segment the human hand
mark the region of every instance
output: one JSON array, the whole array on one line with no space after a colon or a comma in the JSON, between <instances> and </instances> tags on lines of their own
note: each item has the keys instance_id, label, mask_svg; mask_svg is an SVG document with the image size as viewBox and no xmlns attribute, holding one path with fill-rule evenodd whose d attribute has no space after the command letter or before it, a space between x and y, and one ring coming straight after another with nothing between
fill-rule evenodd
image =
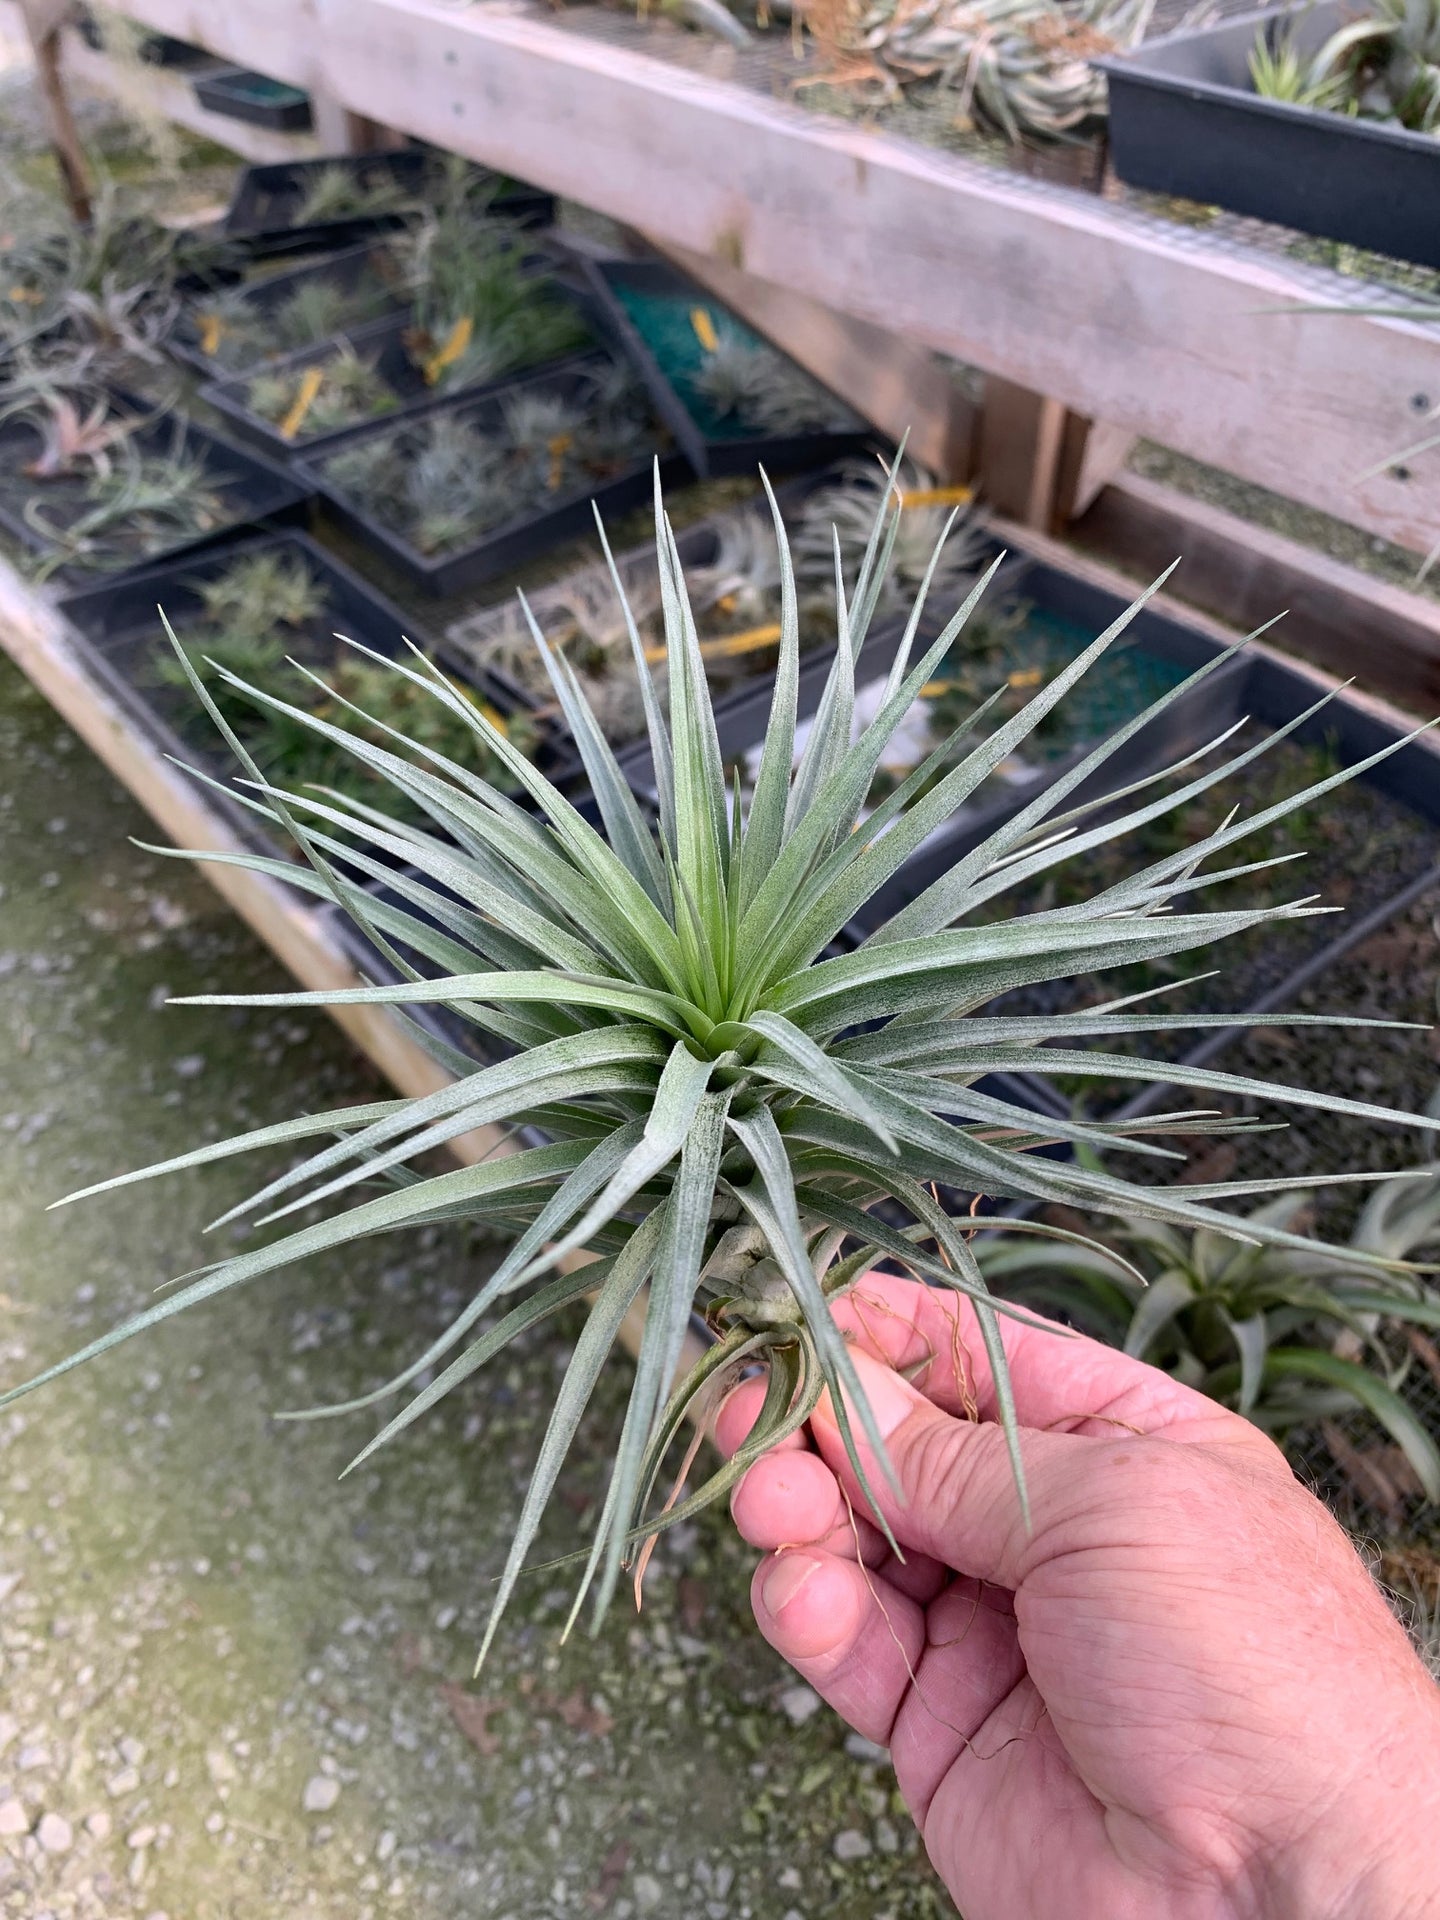
<instances>
[{"instance_id":1,"label":"human hand","mask_svg":"<svg viewBox=\"0 0 1440 1920\"><path fill-rule=\"evenodd\" d=\"M1440 1914L1440 1695L1338 1523L1296 1481L1278 1449L1249 1423L1149 1366L1094 1343L1001 1317L1023 1437L1032 1526L1024 1527L973 1312L959 1296L874 1273L835 1306L906 1498L897 1499L868 1455L867 1476L905 1558L891 1553L850 1468L828 1398L801 1435L748 1470L731 1502L739 1532L764 1553L751 1593L760 1631L856 1730L891 1749L896 1777L936 1868L968 1920L1426 1920ZM753 1424L764 1383L739 1386L721 1408L716 1437L733 1452Z\"/></svg>"}]
</instances>

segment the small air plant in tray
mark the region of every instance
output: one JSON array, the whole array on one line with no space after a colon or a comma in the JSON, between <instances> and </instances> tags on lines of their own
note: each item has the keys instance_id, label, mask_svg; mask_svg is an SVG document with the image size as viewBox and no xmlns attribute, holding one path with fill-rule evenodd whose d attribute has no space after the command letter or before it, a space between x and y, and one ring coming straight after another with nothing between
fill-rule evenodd
<instances>
[{"instance_id":1,"label":"small air plant in tray","mask_svg":"<svg viewBox=\"0 0 1440 1920\"><path fill-rule=\"evenodd\" d=\"M453 191L457 175L466 180L473 195L484 199L496 215L524 228L543 228L554 223L555 197L419 147L371 155L343 156L249 167L243 172L224 222L225 232L258 257L348 246L409 225L426 208Z\"/></svg>"},{"instance_id":2,"label":"small air plant in tray","mask_svg":"<svg viewBox=\"0 0 1440 1920\"><path fill-rule=\"evenodd\" d=\"M286 838L269 833L246 792L232 783L237 768L190 692L188 676L156 614L163 607L191 666L201 674L215 703L268 780L296 789L327 788L390 813L403 826L424 818L423 811L371 777L341 746L277 707L263 705L237 691L235 679L263 681L266 691L303 713L382 744L387 726L428 748L453 755L475 745L465 724L372 656L405 657L407 639L426 650L425 636L397 608L304 534L282 532L132 574L117 586L68 596L61 610L102 664L106 679L163 749L222 784L208 796L251 842L283 856L294 852ZM463 697L474 699L490 721L532 754L538 742L524 696L494 674L453 682ZM506 785L503 767L483 755L474 765L488 779ZM363 848L354 857L363 880L370 855ZM405 857L399 844L384 857L391 863Z\"/></svg>"},{"instance_id":3,"label":"small air plant in tray","mask_svg":"<svg viewBox=\"0 0 1440 1920\"><path fill-rule=\"evenodd\" d=\"M282 358L400 310L407 297L402 262L392 246L382 241L349 248L321 261L205 293L186 302L166 343L169 352L207 379L239 374L269 360Z\"/></svg>"},{"instance_id":4,"label":"small air plant in tray","mask_svg":"<svg viewBox=\"0 0 1440 1920\"><path fill-rule=\"evenodd\" d=\"M753 472L758 463L773 473L823 465L865 448L882 445L884 438L857 416L850 407L678 271L660 261L586 260L584 266L616 337L623 342L682 450L702 477Z\"/></svg>"},{"instance_id":5,"label":"small air plant in tray","mask_svg":"<svg viewBox=\"0 0 1440 1920\"><path fill-rule=\"evenodd\" d=\"M431 401L427 411L358 434L337 450L296 467L323 497L327 510L349 533L370 544L415 583L437 596L459 592L522 563L592 524L592 497L603 512L622 512L644 500L657 457L665 474L684 471L644 391L625 363L599 352L482 392L474 398Z\"/></svg>"},{"instance_id":6,"label":"small air plant in tray","mask_svg":"<svg viewBox=\"0 0 1440 1920\"><path fill-rule=\"evenodd\" d=\"M1057 914L975 924L971 911L1022 881L1103 762L1194 690L1194 679L1169 690L849 954L828 952L859 906L1077 685L1144 606L1127 607L1004 727L986 735L965 724L938 751L945 779L896 789L868 820L863 808L886 739L951 648L984 592L983 580L927 646L919 607L893 651L892 696L856 738L852 726L856 658L864 653L887 542L879 527L833 624L838 640L814 727L796 765L794 728L801 614L790 591L760 776L746 814L728 794L671 531L657 503L657 538L666 570L669 700L646 699L660 798L653 819L638 806L561 660L553 682L581 743L603 830L592 827L482 713L406 662L392 668L458 717L523 787L535 813L508 805L461 760L391 751L352 735L348 751L453 832L408 836L413 870L462 887L471 905L441 944L418 913L408 929L443 971L380 985L204 999L223 1006L446 1005L510 1052L423 1097L329 1111L195 1148L162 1165L115 1176L76 1199L252 1150L281 1149L282 1163L233 1214L287 1226L233 1251L0 1398L0 1407L188 1309L306 1258L440 1219L485 1222L512 1242L446 1331L373 1392L308 1416L348 1413L415 1389L358 1457L367 1459L531 1327L589 1297L590 1313L570 1355L494 1598L480 1658L490 1649L620 1328L645 1299L639 1359L571 1613L603 1615L626 1573L639 1585L654 1536L725 1496L759 1453L800 1430L828 1389L861 1491L878 1513L870 1470L887 1449L831 1308L881 1257L969 1297L996 1381L998 1413L1024 1509L1025 1473L999 1315L975 1258L972 1219L943 1210L935 1187L1161 1224L1307 1253L1313 1241L1223 1206L1257 1192L1247 1181L1175 1186L1165 1159L1127 1180L1035 1152L1048 1134L1103 1155L1118 1145L1165 1155L1159 1137L1245 1137L1254 1127L1190 1108L1135 1131L1101 1122L1050 1123L979 1090L979 1079L1042 1036L1064 1046L1085 1021L1015 1022L993 1003L1017 982L1063 979L1095 963L1180 953L1298 911L1284 891L1247 913L1196 898L1195 871L1254 825L1247 817ZM731 1460L702 1468L687 1494L686 1414L703 1430L723 1392L759 1368L769 1381L755 1429ZM307 798L268 788L251 760L268 816L303 840L315 863L306 880L367 914L308 828L326 815ZM1344 1092L1224 1077L1224 1090L1408 1128L1417 1120ZM446 1171L428 1157L444 1143L493 1124L517 1150ZM706 1314L715 1342L687 1371L684 1338L693 1312ZM1096 1247L1096 1237L1032 1219L1004 1229ZM357 839L385 844L367 809L339 806ZM1385 1261L1358 1256L1378 1291L1394 1278Z\"/></svg>"},{"instance_id":7,"label":"small air plant in tray","mask_svg":"<svg viewBox=\"0 0 1440 1920\"><path fill-rule=\"evenodd\" d=\"M475 225L456 237L465 243L467 268L463 276L431 273L444 263L428 251L414 255L403 269L414 295L411 307L202 388L200 396L240 434L282 460L295 452L318 454L351 439L356 431L388 417L430 410L434 402L477 393L509 376L550 361L561 361L595 344L584 296L545 272L547 260L523 249L512 231Z\"/></svg>"},{"instance_id":8,"label":"small air plant in tray","mask_svg":"<svg viewBox=\"0 0 1440 1920\"><path fill-rule=\"evenodd\" d=\"M0 420L0 527L29 555L28 568L39 580L57 576L72 584L93 575L122 573L166 555L212 542L251 522L298 516L306 498L305 488L263 458L175 415L147 410L142 403L117 393L55 393L37 395Z\"/></svg>"}]
</instances>

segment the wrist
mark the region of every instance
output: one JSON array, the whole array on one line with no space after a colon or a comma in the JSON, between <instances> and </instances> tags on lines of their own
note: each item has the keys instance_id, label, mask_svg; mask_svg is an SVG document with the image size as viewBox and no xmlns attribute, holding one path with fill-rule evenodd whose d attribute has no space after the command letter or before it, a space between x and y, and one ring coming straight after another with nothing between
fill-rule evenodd
<instances>
[{"instance_id":1,"label":"wrist","mask_svg":"<svg viewBox=\"0 0 1440 1920\"><path fill-rule=\"evenodd\" d=\"M1433 1726L1403 1749L1413 1778L1407 1791L1379 1796L1365 1789L1351 1795L1343 1807L1330 1806L1299 1836L1273 1856L1268 1870L1258 1877L1260 1899L1239 1906L1240 1920L1440 1920L1440 1861L1435 1838L1440 1832L1440 1715L1437 1711Z\"/></svg>"}]
</instances>

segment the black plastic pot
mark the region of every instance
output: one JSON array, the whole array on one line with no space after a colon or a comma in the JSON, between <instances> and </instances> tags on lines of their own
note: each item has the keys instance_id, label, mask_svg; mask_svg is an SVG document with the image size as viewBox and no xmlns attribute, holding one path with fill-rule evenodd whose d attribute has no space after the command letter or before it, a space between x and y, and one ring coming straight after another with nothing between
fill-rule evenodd
<instances>
[{"instance_id":1,"label":"black plastic pot","mask_svg":"<svg viewBox=\"0 0 1440 1920\"><path fill-rule=\"evenodd\" d=\"M242 373L206 383L199 397L224 418L234 432L284 463L300 457L320 458L381 425L392 428L410 418L433 411L439 403L467 399L503 386L517 375L512 373L437 394L407 348L406 336L413 323L407 309ZM347 340L357 356L374 367L392 402L388 412L322 433L307 433L303 424L293 437L286 438L275 424L253 412L246 402L251 383L259 375L294 373L298 377L308 367L324 365ZM572 302L595 340L587 302L559 281L551 281L556 297Z\"/></svg>"},{"instance_id":2,"label":"black plastic pot","mask_svg":"<svg viewBox=\"0 0 1440 1920\"><path fill-rule=\"evenodd\" d=\"M654 454L659 454L662 483L689 476L683 456L665 452L665 431L656 420L652 452L608 478L588 480L557 496L548 510L524 513L484 534L468 546L437 556L428 555L355 504L329 475L337 452L294 464L293 472L320 495L328 512L349 533L384 555L388 562L427 593L445 597L479 585L594 527L592 504L605 516L620 515L651 498ZM482 433L493 427L498 431L505 397L531 392L574 395L605 355L579 356L541 373L522 376L469 398L433 400L409 415L397 427L385 421L348 438L342 454L384 434L411 435L441 409L475 425Z\"/></svg>"},{"instance_id":3,"label":"black plastic pot","mask_svg":"<svg viewBox=\"0 0 1440 1920\"><path fill-rule=\"evenodd\" d=\"M672 342L668 355L662 344L647 339L643 315L684 314L697 310L720 316L727 331L740 333L759 345L768 345L719 301L664 261L597 260L587 257L582 261L610 330L638 369L661 415L697 473L703 476L752 475L761 464L772 474L820 466L865 449L885 446L884 436L854 415L836 395L834 406L854 424L847 427L782 436L751 432L740 422L723 422L706 416L703 397L696 392ZM683 326L675 338L684 340Z\"/></svg>"},{"instance_id":4,"label":"black plastic pot","mask_svg":"<svg viewBox=\"0 0 1440 1920\"><path fill-rule=\"evenodd\" d=\"M279 132L306 132L314 125L309 95L302 90L251 71L238 68L224 68L197 78L192 85L200 104L214 113Z\"/></svg>"},{"instance_id":5,"label":"black plastic pot","mask_svg":"<svg viewBox=\"0 0 1440 1920\"><path fill-rule=\"evenodd\" d=\"M352 155L252 166L244 170L223 223L225 232L258 257L347 246L404 226L410 217L403 210L360 214L301 225L296 223L311 183L322 169L341 167L355 172L363 180L385 178L396 182L407 192L420 193L434 173L438 156L423 147L408 147L385 153ZM535 230L554 224L555 196L477 169L477 178L495 180L497 190L492 204L496 212L519 226Z\"/></svg>"},{"instance_id":6,"label":"black plastic pot","mask_svg":"<svg viewBox=\"0 0 1440 1920\"><path fill-rule=\"evenodd\" d=\"M1130 185L1197 201L1424 265L1440 267L1440 138L1265 98L1255 94L1249 75L1249 57L1261 30L1270 40L1292 31L1299 51L1308 55L1355 13L1345 0L1318 0L1290 11L1259 11L1153 41L1126 55L1096 61L1108 78L1111 153L1116 172Z\"/></svg>"},{"instance_id":7,"label":"black plastic pot","mask_svg":"<svg viewBox=\"0 0 1440 1920\"><path fill-rule=\"evenodd\" d=\"M332 280L350 293L370 284L375 288L375 305L358 324L367 324L401 308L401 301L390 285L398 276L395 263L382 242L362 243L314 263L276 273L244 289L243 301L261 317L274 311L301 287L311 282ZM203 308L203 293L211 289L195 289L199 297L182 312L166 344L170 354L207 379L228 378L285 356L267 353L245 368L224 368L217 358L203 352L198 320ZM228 280L232 287L239 274Z\"/></svg>"},{"instance_id":8,"label":"black plastic pot","mask_svg":"<svg viewBox=\"0 0 1440 1920\"><path fill-rule=\"evenodd\" d=\"M108 590L138 570L150 568L175 554L197 551L233 538L238 530L260 523L274 526L303 520L310 495L309 486L258 455L176 415L167 415L135 429L134 443L147 454L171 455L179 451L201 458L206 482L220 493L226 516L211 529L158 551L138 556L133 567L112 570L69 561L55 570L53 577L68 584L86 584L104 579ZM0 423L0 473L19 475L40 449L40 435L23 415ZM42 557L56 553L56 543L26 519L22 508L0 496L0 527L30 552ZM74 500L76 518L84 503L78 497L55 493L47 500L47 516L64 519L67 502ZM147 410L142 403L117 396L123 408L144 419ZM29 498L46 502L43 482L32 483Z\"/></svg>"},{"instance_id":9,"label":"black plastic pot","mask_svg":"<svg viewBox=\"0 0 1440 1920\"><path fill-rule=\"evenodd\" d=\"M470 684L481 697L507 716L528 705L526 697L499 674L476 674L434 649L415 621L304 533L286 532L238 542L129 575L117 583L67 596L61 603L61 612L88 644L112 692L163 751L227 784L243 777L223 739L205 721L198 734L185 726L200 710L189 690L170 686L155 675L154 664L169 647L155 609L161 606L182 638L202 607L201 588L244 559L272 554L298 558L324 595L324 608L311 629L287 639L287 648L300 662L324 673L342 652L337 632L391 658L402 655L406 638L432 652L446 671ZM293 853L291 843L271 834L255 813L213 789L206 795L249 842L271 852Z\"/></svg>"}]
</instances>

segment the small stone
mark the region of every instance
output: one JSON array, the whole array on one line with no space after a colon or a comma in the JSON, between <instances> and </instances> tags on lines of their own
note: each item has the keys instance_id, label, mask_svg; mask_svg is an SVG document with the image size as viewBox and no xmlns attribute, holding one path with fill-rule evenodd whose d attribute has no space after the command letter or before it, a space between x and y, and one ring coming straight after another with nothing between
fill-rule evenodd
<instances>
[{"instance_id":1,"label":"small stone","mask_svg":"<svg viewBox=\"0 0 1440 1920\"><path fill-rule=\"evenodd\" d=\"M153 1844L157 1837L157 1828L151 1824L144 1824L131 1830L126 1837L126 1845L132 1850L139 1850L147 1848Z\"/></svg>"},{"instance_id":2,"label":"small stone","mask_svg":"<svg viewBox=\"0 0 1440 1920\"><path fill-rule=\"evenodd\" d=\"M435 1618L435 1626L438 1631L446 1631L453 1625L458 1617L458 1608L452 1605L447 1605L438 1611Z\"/></svg>"},{"instance_id":3,"label":"small stone","mask_svg":"<svg viewBox=\"0 0 1440 1920\"><path fill-rule=\"evenodd\" d=\"M890 1756L887 1748L869 1740L857 1733L852 1732L845 1738L844 1749L848 1757L865 1762L888 1762Z\"/></svg>"},{"instance_id":4,"label":"small stone","mask_svg":"<svg viewBox=\"0 0 1440 1920\"><path fill-rule=\"evenodd\" d=\"M136 1792L140 1784L139 1774L134 1767L127 1767L118 1772L107 1781L106 1790L111 1798L120 1798Z\"/></svg>"},{"instance_id":5,"label":"small stone","mask_svg":"<svg viewBox=\"0 0 1440 1920\"><path fill-rule=\"evenodd\" d=\"M782 1920L804 1920L803 1916L798 1909L790 1907L782 1917Z\"/></svg>"},{"instance_id":6,"label":"small stone","mask_svg":"<svg viewBox=\"0 0 1440 1920\"><path fill-rule=\"evenodd\" d=\"M784 1868L777 1877L777 1884L783 1889L789 1891L798 1891L802 1885L802 1877L798 1869L791 1865Z\"/></svg>"},{"instance_id":7,"label":"small stone","mask_svg":"<svg viewBox=\"0 0 1440 1920\"><path fill-rule=\"evenodd\" d=\"M36 1831L36 1838L44 1851L53 1854L61 1854L69 1851L73 1843L73 1829L68 1821L56 1813L47 1812L41 1818Z\"/></svg>"},{"instance_id":8,"label":"small stone","mask_svg":"<svg viewBox=\"0 0 1440 1920\"><path fill-rule=\"evenodd\" d=\"M234 1781L238 1776L238 1772L233 1761L223 1749L212 1748L206 1751L206 1767L212 1782L217 1786Z\"/></svg>"},{"instance_id":9,"label":"small stone","mask_svg":"<svg viewBox=\"0 0 1440 1920\"><path fill-rule=\"evenodd\" d=\"M316 1774L307 1781L302 1794L302 1809L308 1813L324 1813L330 1811L336 1804L340 1796L341 1787L338 1779L322 1774Z\"/></svg>"},{"instance_id":10,"label":"small stone","mask_svg":"<svg viewBox=\"0 0 1440 1920\"><path fill-rule=\"evenodd\" d=\"M375 1850L375 1857L377 1861L383 1864L393 1856L397 1843L397 1837L393 1831L386 1829L380 1834Z\"/></svg>"},{"instance_id":11,"label":"small stone","mask_svg":"<svg viewBox=\"0 0 1440 1920\"><path fill-rule=\"evenodd\" d=\"M0 1802L0 1837L14 1837L30 1832L30 1818L24 1806L18 1798L10 1797Z\"/></svg>"},{"instance_id":12,"label":"small stone","mask_svg":"<svg viewBox=\"0 0 1440 1920\"><path fill-rule=\"evenodd\" d=\"M204 1823L205 1830L212 1835L220 1833L224 1829L225 1823L224 1815L215 1811L206 1816Z\"/></svg>"},{"instance_id":13,"label":"small stone","mask_svg":"<svg viewBox=\"0 0 1440 1920\"><path fill-rule=\"evenodd\" d=\"M111 1815L104 1810L89 1814L84 1823L87 1832L94 1840L103 1841L108 1838L112 1829Z\"/></svg>"},{"instance_id":14,"label":"small stone","mask_svg":"<svg viewBox=\"0 0 1440 1920\"><path fill-rule=\"evenodd\" d=\"M894 1854L899 1850L900 1836L894 1824L887 1818L882 1817L876 1820L874 1828L875 1844L879 1851L886 1854Z\"/></svg>"},{"instance_id":15,"label":"small stone","mask_svg":"<svg viewBox=\"0 0 1440 1920\"><path fill-rule=\"evenodd\" d=\"M651 1875L642 1872L636 1876L632 1885L632 1895L637 1911L644 1913L653 1912L660 1906L664 1898L664 1893L660 1883Z\"/></svg>"},{"instance_id":16,"label":"small stone","mask_svg":"<svg viewBox=\"0 0 1440 1920\"><path fill-rule=\"evenodd\" d=\"M26 1745L21 1748L17 1757L16 1766L18 1771L29 1771L48 1766L50 1762L49 1750L40 1745Z\"/></svg>"},{"instance_id":17,"label":"small stone","mask_svg":"<svg viewBox=\"0 0 1440 1920\"><path fill-rule=\"evenodd\" d=\"M129 1766L138 1767L145 1757L146 1748L143 1743L132 1737L126 1736L117 1743L118 1752L123 1761Z\"/></svg>"},{"instance_id":18,"label":"small stone","mask_svg":"<svg viewBox=\"0 0 1440 1920\"><path fill-rule=\"evenodd\" d=\"M780 1708L792 1725L799 1726L808 1721L820 1708L822 1703L818 1695L807 1686L793 1686L786 1689L780 1696L779 1702Z\"/></svg>"},{"instance_id":19,"label":"small stone","mask_svg":"<svg viewBox=\"0 0 1440 1920\"><path fill-rule=\"evenodd\" d=\"M838 1832L833 1841L833 1851L836 1859L844 1863L852 1863L868 1857L871 1852L871 1843L867 1836L855 1828Z\"/></svg>"}]
</instances>

